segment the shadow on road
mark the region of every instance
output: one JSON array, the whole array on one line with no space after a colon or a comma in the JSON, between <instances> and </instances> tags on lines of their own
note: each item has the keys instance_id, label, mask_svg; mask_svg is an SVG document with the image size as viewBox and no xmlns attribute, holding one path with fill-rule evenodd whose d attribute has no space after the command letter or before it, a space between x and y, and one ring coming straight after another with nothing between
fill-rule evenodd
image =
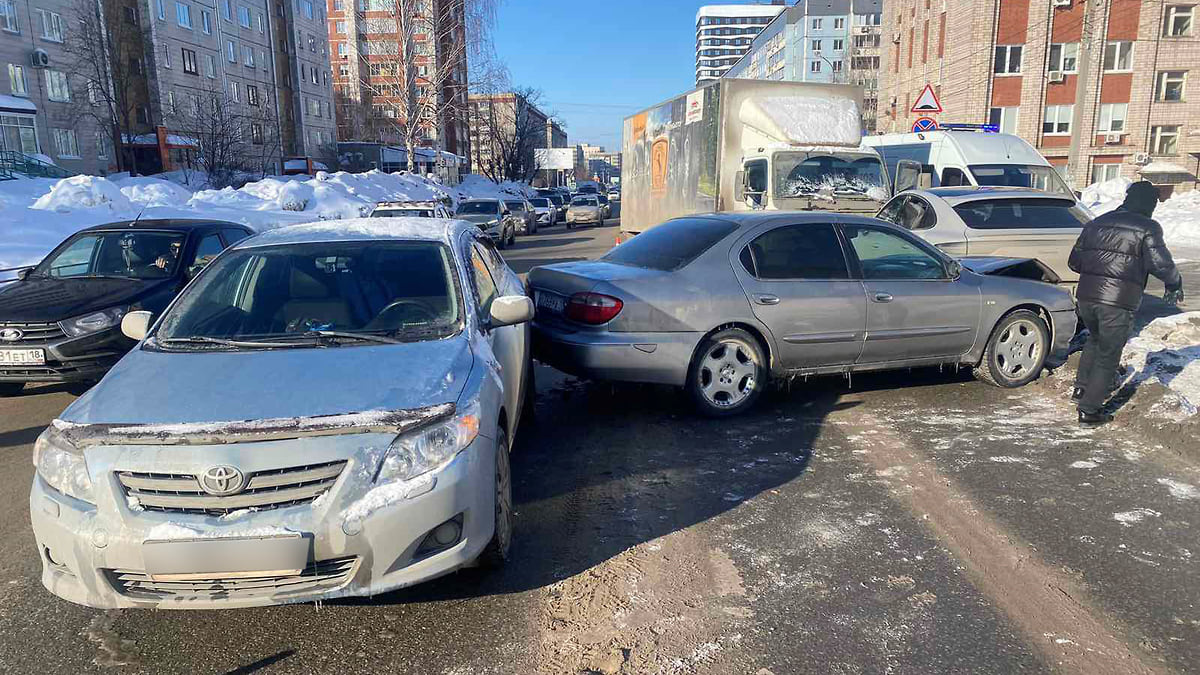
<instances>
[{"instance_id":1,"label":"shadow on road","mask_svg":"<svg viewBox=\"0 0 1200 675\"><path fill-rule=\"evenodd\" d=\"M268 668L296 654L295 650L285 650L233 670L229 671L226 675L248 675Z\"/></svg>"},{"instance_id":2,"label":"shadow on road","mask_svg":"<svg viewBox=\"0 0 1200 675\"><path fill-rule=\"evenodd\" d=\"M591 241L591 239L584 237L574 237L567 239L548 239L536 241L532 241L525 239L518 239L516 244L510 250L516 252L532 249L559 247L573 244L584 243ZM539 236L543 233L539 232L540 233L534 236Z\"/></svg>"},{"instance_id":3,"label":"shadow on road","mask_svg":"<svg viewBox=\"0 0 1200 675\"><path fill-rule=\"evenodd\" d=\"M11 448L33 443L41 432L45 429L44 425L0 432L0 448Z\"/></svg>"}]
</instances>

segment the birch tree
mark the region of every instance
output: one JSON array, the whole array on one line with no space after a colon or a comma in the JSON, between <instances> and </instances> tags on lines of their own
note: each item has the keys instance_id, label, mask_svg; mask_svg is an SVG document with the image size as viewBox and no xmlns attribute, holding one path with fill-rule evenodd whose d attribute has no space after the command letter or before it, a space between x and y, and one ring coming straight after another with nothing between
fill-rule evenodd
<instances>
[{"instance_id":1,"label":"birch tree","mask_svg":"<svg viewBox=\"0 0 1200 675\"><path fill-rule=\"evenodd\" d=\"M554 119L538 109L537 104L541 99L541 91L526 87L509 92L482 94L472 99L470 124L476 131L477 142L483 146L473 150L479 170L489 179L496 182L507 181L529 182L539 169L536 149L548 147L547 122Z\"/></svg>"}]
</instances>

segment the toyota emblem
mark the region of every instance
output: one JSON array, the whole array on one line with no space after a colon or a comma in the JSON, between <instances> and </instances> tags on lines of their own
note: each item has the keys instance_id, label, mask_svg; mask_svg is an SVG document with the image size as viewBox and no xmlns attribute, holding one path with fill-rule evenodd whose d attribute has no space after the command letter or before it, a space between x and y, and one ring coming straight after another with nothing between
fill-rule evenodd
<instances>
[{"instance_id":1,"label":"toyota emblem","mask_svg":"<svg viewBox=\"0 0 1200 675\"><path fill-rule=\"evenodd\" d=\"M234 467L226 465L210 467L199 478L200 486L206 493L216 496L228 496L241 492L245 485L245 478L242 472Z\"/></svg>"},{"instance_id":2,"label":"toyota emblem","mask_svg":"<svg viewBox=\"0 0 1200 675\"><path fill-rule=\"evenodd\" d=\"M15 342L19 340L24 336L24 332L15 328L7 328L3 329L0 329L0 341Z\"/></svg>"}]
</instances>

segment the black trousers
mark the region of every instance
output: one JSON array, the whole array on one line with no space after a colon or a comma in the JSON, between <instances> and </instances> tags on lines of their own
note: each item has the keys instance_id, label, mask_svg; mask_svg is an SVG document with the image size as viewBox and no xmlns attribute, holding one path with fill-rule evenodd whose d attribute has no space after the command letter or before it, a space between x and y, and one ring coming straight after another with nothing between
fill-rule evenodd
<instances>
[{"instance_id":1,"label":"black trousers","mask_svg":"<svg viewBox=\"0 0 1200 675\"><path fill-rule=\"evenodd\" d=\"M1134 320L1134 311L1099 303L1080 301L1077 308L1077 314L1090 333L1084 348L1074 386L1084 389L1084 394L1078 405L1080 411L1094 413L1099 411L1113 389L1122 351L1130 335Z\"/></svg>"}]
</instances>

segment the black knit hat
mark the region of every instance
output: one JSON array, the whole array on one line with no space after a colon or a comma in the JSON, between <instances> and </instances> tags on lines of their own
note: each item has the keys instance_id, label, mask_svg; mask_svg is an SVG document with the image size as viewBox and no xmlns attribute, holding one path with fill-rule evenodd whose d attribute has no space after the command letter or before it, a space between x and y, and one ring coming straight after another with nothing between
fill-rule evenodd
<instances>
[{"instance_id":1,"label":"black knit hat","mask_svg":"<svg viewBox=\"0 0 1200 675\"><path fill-rule=\"evenodd\" d=\"M1127 190L1123 205L1125 210L1147 217L1151 217L1158 202L1158 191L1150 182L1142 180L1131 184Z\"/></svg>"}]
</instances>

